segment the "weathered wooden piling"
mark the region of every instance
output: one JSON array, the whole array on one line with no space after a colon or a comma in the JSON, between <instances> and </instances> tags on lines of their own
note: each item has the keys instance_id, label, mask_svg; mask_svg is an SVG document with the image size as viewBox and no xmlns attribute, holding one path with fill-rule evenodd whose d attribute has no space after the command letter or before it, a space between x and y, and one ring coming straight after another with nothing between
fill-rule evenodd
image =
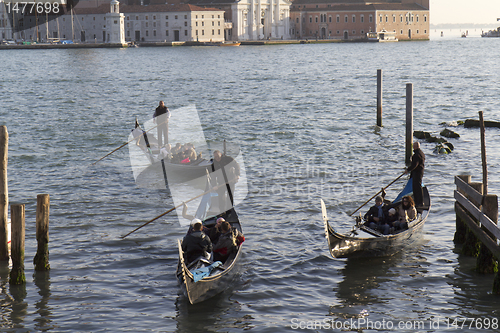
<instances>
[{"instance_id":1,"label":"weathered wooden piling","mask_svg":"<svg viewBox=\"0 0 500 333\"><path fill-rule=\"evenodd\" d=\"M413 83L407 83L406 88L406 130L405 161L408 166L411 162L412 151L413 143Z\"/></svg>"},{"instance_id":2,"label":"weathered wooden piling","mask_svg":"<svg viewBox=\"0 0 500 333\"><path fill-rule=\"evenodd\" d=\"M498 265L492 253L484 243L481 243L479 252L476 264L476 272L483 274L489 274L497 272ZM491 219L492 222L496 224L498 223L498 200L496 195L487 195L483 197L482 212ZM496 240L495 236L490 232L483 226L482 227L483 231L493 240L497 241Z\"/></svg>"},{"instance_id":3,"label":"weathered wooden piling","mask_svg":"<svg viewBox=\"0 0 500 333\"><path fill-rule=\"evenodd\" d=\"M377 126L382 127L382 77L382 69L378 69L377 72Z\"/></svg>"},{"instance_id":4,"label":"weathered wooden piling","mask_svg":"<svg viewBox=\"0 0 500 333\"><path fill-rule=\"evenodd\" d=\"M486 156L485 135L485 127L484 123L483 112L479 111L480 130L481 144L482 169L483 171L483 195L487 195L488 194L487 177L487 167Z\"/></svg>"},{"instance_id":5,"label":"weathered wooden piling","mask_svg":"<svg viewBox=\"0 0 500 333\"><path fill-rule=\"evenodd\" d=\"M465 242L464 242L461 250L461 254L469 256L477 257L479 254L481 243L474 233L470 228L466 228L465 238ZM482 201L483 187L482 183L470 182L468 185L476 191L475 195L469 192L464 195L476 208L480 209Z\"/></svg>"},{"instance_id":6,"label":"weathered wooden piling","mask_svg":"<svg viewBox=\"0 0 500 333\"><path fill-rule=\"evenodd\" d=\"M49 260L49 251L48 247L49 237L49 217L50 199L48 194L38 194L37 197L36 226L36 237L38 245L36 254L33 261L36 271L45 271L50 269Z\"/></svg>"},{"instance_id":7,"label":"weathered wooden piling","mask_svg":"<svg viewBox=\"0 0 500 333\"><path fill-rule=\"evenodd\" d=\"M24 204L11 205L11 217L12 235L11 248L12 268L10 275L9 283L12 285L24 284L26 281L24 271L24 261L25 239L25 208Z\"/></svg>"},{"instance_id":8,"label":"weathered wooden piling","mask_svg":"<svg viewBox=\"0 0 500 333\"><path fill-rule=\"evenodd\" d=\"M457 210L457 205L459 205L458 202L455 202L456 222L456 231L454 235L454 243L457 244L464 244L466 239L467 229L466 225L464 221L460 216L460 215ZM467 184L471 184L471 175L459 175L457 177ZM466 195L465 191L457 187L457 189L462 195L466 196Z\"/></svg>"},{"instance_id":9,"label":"weathered wooden piling","mask_svg":"<svg viewBox=\"0 0 500 333\"><path fill-rule=\"evenodd\" d=\"M9 260L8 239L8 207L9 209L8 194L7 167L8 163L8 132L6 126L0 126L0 261L5 261Z\"/></svg>"}]
</instances>

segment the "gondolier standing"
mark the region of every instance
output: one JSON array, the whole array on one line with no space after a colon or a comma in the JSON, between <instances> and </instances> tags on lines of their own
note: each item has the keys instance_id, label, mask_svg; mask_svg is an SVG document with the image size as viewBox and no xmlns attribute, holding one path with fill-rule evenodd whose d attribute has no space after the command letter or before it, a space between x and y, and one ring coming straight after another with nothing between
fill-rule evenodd
<instances>
[{"instance_id":1,"label":"gondolier standing","mask_svg":"<svg viewBox=\"0 0 500 333\"><path fill-rule=\"evenodd\" d=\"M418 208L423 206L423 198L422 181L424 172L425 164L425 156L420 147L420 142L413 142L414 153L411 158L411 162L410 166L406 169L405 173L410 172L412 180L413 192L415 202L415 206Z\"/></svg>"},{"instance_id":2,"label":"gondolier standing","mask_svg":"<svg viewBox=\"0 0 500 333\"><path fill-rule=\"evenodd\" d=\"M164 144L168 144L168 123L170 116L170 112L165 105L163 101L160 101L158 106L155 111L153 117L153 122L158 124L157 128L158 144L159 148L163 146L162 141L162 134L164 138Z\"/></svg>"}]
</instances>

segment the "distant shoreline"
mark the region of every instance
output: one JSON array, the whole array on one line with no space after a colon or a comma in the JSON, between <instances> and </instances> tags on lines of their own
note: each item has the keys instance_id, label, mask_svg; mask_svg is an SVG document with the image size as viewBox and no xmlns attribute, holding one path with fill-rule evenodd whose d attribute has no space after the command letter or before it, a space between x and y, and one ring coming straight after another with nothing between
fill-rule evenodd
<instances>
[{"instance_id":1,"label":"distant shoreline","mask_svg":"<svg viewBox=\"0 0 500 333\"><path fill-rule=\"evenodd\" d=\"M430 24L430 29L434 30L434 29L438 30L455 29L481 29L486 30L495 29L500 26L500 22L496 23L481 24L473 23L456 23L450 24L452 23L442 24Z\"/></svg>"}]
</instances>

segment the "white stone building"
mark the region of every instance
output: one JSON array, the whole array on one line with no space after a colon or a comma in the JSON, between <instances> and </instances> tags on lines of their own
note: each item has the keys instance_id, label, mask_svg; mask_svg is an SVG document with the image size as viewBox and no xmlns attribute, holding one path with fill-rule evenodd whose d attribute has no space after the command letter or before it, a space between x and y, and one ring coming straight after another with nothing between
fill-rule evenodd
<instances>
[{"instance_id":1,"label":"white stone building","mask_svg":"<svg viewBox=\"0 0 500 333\"><path fill-rule=\"evenodd\" d=\"M233 34L233 38L240 40L280 39L290 39L290 9L291 1L285 0L242 0L231 5L232 12Z\"/></svg>"},{"instance_id":2,"label":"white stone building","mask_svg":"<svg viewBox=\"0 0 500 333\"><path fill-rule=\"evenodd\" d=\"M22 38L28 40L36 40L38 30L40 43L53 39L67 39L82 43L122 43L123 39L127 41L148 42L158 42L181 41L224 42L224 11L212 8L203 8L188 4L176 5L155 5L145 6L135 5L131 6L119 5L119 12L115 12L118 1L113 0L113 2L94 7L75 8L72 16L68 14L49 21L48 28L44 23L37 28L28 29L22 32Z\"/></svg>"}]
</instances>

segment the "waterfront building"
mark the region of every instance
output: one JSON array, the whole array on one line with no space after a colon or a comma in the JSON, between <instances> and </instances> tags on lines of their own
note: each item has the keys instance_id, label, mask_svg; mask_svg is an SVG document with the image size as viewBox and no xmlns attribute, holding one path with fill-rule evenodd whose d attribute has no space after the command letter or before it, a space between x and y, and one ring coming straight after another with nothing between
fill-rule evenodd
<instances>
[{"instance_id":1,"label":"waterfront building","mask_svg":"<svg viewBox=\"0 0 500 333\"><path fill-rule=\"evenodd\" d=\"M148 6L134 5L119 5L119 12L115 12L113 2L116 6L117 1L115 0L111 3L102 4L97 7L76 6L71 14L66 14L48 22L48 27L45 23L36 28L28 29L21 32L20 38L27 40L36 40L38 31L38 41L44 42L56 39L70 39L76 42L86 43L122 43L121 33L125 41L146 42L166 42L181 41L224 42L224 12L218 9L198 7L190 4L168 5L152 5ZM120 23L123 18L123 27ZM45 32L40 35L40 31Z\"/></svg>"},{"instance_id":2,"label":"waterfront building","mask_svg":"<svg viewBox=\"0 0 500 333\"><path fill-rule=\"evenodd\" d=\"M3 40L12 40L13 38L12 26L11 26L7 11L5 4L3 0L0 0L0 41Z\"/></svg>"},{"instance_id":3,"label":"waterfront building","mask_svg":"<svg viewBox=\"0 0 500 333\"><path fill-rule=\"evenodd\" d=\"M377 0L373 1L353 0L295 0L291 7L291 34L293 38L302 39L306 38L355 40L365 38L368 32L380 32L384 30L396 33L397 40L408 40L429 39L429 27L430 21L429 0Z\"/></svg>"},{"instance_id":4,"label":"waterfront building","mask_svg":"<svg viewBox=\"0 0 500 333\"><path fill-rule=\"evenodd\" d=\"M290 11L291 1L287 0L188 0L190 4L194 4L203 7L215 7L224 10L225 14L226 25L228 26L226 39L236 41L271 39L290 39Z\"/></svg>"}]
</instances>

